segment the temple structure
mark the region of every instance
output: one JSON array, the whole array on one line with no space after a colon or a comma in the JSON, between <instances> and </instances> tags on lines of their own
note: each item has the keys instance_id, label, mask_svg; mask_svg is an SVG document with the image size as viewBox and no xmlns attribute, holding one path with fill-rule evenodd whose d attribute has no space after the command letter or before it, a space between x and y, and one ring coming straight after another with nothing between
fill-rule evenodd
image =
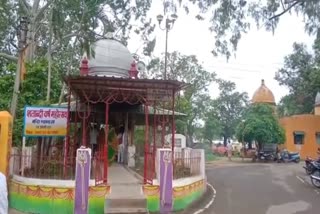
<instances>
[{"instance_id":1,"label":"temple structure","mask_svg":"<svg viewBox=\"0 0 320 214\"><path fill-rule=\"evenodd\" d=\"M315 99L315 103L314 114L305 114L295 115L279 118L279 121L283 128L285 129L286 141L284 145L285 148L292 152L299 151L302 159L306 158L308 156L315 158L317 157L317 150L320 146L320 93L318 93ZM274 108L276 114L276 104L275 99L273 93L265 84L264 80L262 80L261 86L257 89L253 96L252 101L254 103L259 103L270 104Z\"/></svg>"},{"instance_id":2,"label":"temple structure","mask_svg":"<svg viewBox=\"0 0 320 214\"><path fill-rule=\"evenodd\" d=\"M276 105L275 98L272 91L265 85L265 81L263 80L262 79L260 87L257 89L253 95L252 99L252 103L256 103L271 104L269 105L274 106Z\"/></svg>"},{"instance_id":3,"label":"temple structure","mask_svg":"<svg viewBox=\"0 0 320 214\"><path fill-rule=\"evenodd\" d=\"M175 80L147 79L139 79L139 72L136 67L137 63L128 49L120 42L113 39L104 39L96 42L93 46L93 57L89 59L85 57L81 60L80 72L76 75L65 76L63 79L67 86L66 102L58 107L67 109L68 114L66 136L54 139L49 137L41 138L36 138L35 145L24 148L21 153L15 148L11 154L10 173L12 177L10 184L10 207L19 210L32 213L73 213L75 193L75 180L76 152L79 147L92 148L92 153L89 192L88 213L120 213L139 212L143 213L159 211L160 207L160 184L159 165L160 157L156 155L159 148L167 148L172 154L173 171L172 192L172 205L171 210L180 210L185 208L194 200L201 196L206 187L204 151L195 149L176 149L175 124L175 119L183 114L175 111L176 95L188 85ZM138 164L142 165L141 174L132 173L128 167L134 167Z\"/></svg>"}]
</instances>

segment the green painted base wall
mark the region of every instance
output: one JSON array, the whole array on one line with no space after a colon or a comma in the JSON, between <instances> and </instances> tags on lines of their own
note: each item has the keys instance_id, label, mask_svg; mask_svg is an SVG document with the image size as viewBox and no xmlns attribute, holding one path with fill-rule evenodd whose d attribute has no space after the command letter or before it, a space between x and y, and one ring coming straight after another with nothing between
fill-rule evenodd
<instances>
[{"instance_id":1,"label":"green painted base wall","mask_svg":"<svg viewBox=\"0 0 320 214\"><path fill-rule=\"evenodd\" d=\"M74 201L70 200L56 199L45 199L29 196L19 195L15 193L9 193L9 204L10 208L13 208L19 211L28 213L45 214L73 214L74 205ZM104 198L93 198L89 200L89 214L104 214Z\"/></svg>"},{"instance_id":2,"label":"green painted base wall","mask_svg":"<svg viewBox=\"0 0 320 214\"><path fill-rule=\"evenodd\" d=\"M74 199L74 192L72 188L59 188L32 186L28 186L17 183L12 183L9 193L9 207L26 213L43 214L73 214L74 204L73 197ZM185 209L193 202L201 197L204 192L204 181L200 181L186 186L178 187L174 188L173 210L176 211ZM90 187L89 210L89 214L103 214L104 212L105 195L109 193L109 187ZM147 207L150 212L158 212L160 209L159 186L152 186L146 189Z\"/></svg>"},{"instance_id":3,"label":"green painted base wall","mask_svg":"<svg viewBox=\"0 0 320 214\"><path fill-rule=\"evenodd\" d=\"M201 197L204 192L204 188L199 190L182 197L174 198L173 207L173 211L177 211L182 210L186 208L193 202ZM160 208L160 200L159 196L148 196L147 199L147 207L150 212L159 212Z\"/></svg>"},{"instance_id":4,"label":"green painted base wall","mask_svg":"<svg viewBox=\"0 0 320 214\"><path fill-rule=\"evenodd\" d=\"M193 202L201 197L203 193L203 191L199 191L192 193L184 197L174 199L173 208L174 211L182 210L186 208Z\"/></svg>"},{"instance_id":5,"label":"green painted base wall","mask_svg":"<svg viewBox=\"0 0 320 214\"><path fill-rule=\"evenodd\" d=\"M147 197L147 209L151 212L158 212L160 209L160 200L158 196L151 196Z\"/></svg>"}]
</instances>

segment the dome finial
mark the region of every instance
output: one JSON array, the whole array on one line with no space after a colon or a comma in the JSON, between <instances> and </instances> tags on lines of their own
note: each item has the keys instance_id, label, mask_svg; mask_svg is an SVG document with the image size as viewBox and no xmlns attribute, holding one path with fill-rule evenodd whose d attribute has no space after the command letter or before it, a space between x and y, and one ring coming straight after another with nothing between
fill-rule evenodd
<instances>
[{"instance_id":1,"label":"dome finial","mask_svg":"<svg viewBox=\"0 0 320 214\"><path fill-rule=\"evenodd\" d=\"M114 39L114 33L112 32L107 32L106 34L106 38L109 39Z\"/></svg>"},{"instance_id":2,"label":"dome finial","mask_svg":"<svg viewBox=\"0 0 320 214\"><path fill-rule=\"evenodd\" d=\"M136 67L136 63L135 60L131 63L131 67L129 71L129 77L132 78L137 79L138 77L138 71Z\"/></svg>"},{"instance_id":3,"label":"dome finial","mask_svg":"<svg viewBox=\"0 0 320 214\"><path fill-rule=\"evenodd\" d=\"M88 75L89 71L88 60L85 52L81 61L80 70L80 74L81 76L85 76Z\"/></svg>"},{"instance_id":4,"label":"dome finial","mask_svg":"<svg viewBox=\"0 0 320 214\"><path fill-rule=\"evenodd\" d=\"M261 81L261 85L265 85L265 80L263 78Z\"/></svg>"}]
</instances>

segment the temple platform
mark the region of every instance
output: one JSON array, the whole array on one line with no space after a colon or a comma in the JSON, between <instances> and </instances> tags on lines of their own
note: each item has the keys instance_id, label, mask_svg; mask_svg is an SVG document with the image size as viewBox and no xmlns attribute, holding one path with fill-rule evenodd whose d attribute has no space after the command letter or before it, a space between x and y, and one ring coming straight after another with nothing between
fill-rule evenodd
<instances>
[{"instance_id":1,"label":"temple platform","mask_svg":"<svg viewBox=\"0 0 320 214\"><path fill-rule=\"evenodd\" d=\"M142 182L138 179L123 166L119 164L112 164L109 169L108 175L110 188L110 193L106 197L104 210L105 214L111 214L131 213L129 214L138 213L148 213L147 206L147 200L144 195L142 189Z\"/></svg>"}]
</instances>

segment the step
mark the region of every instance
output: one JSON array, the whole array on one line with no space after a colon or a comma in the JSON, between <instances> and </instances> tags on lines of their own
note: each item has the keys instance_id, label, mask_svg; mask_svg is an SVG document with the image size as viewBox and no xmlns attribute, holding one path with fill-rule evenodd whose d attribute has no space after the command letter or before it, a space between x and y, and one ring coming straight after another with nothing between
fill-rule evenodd
<instances>
[{"instance_id":1,"label":"step","mask_svg":"<svg viewBox=\"0 0 320 214\"><path fill-rule=\"evenodd\" d=\"M129 199L133 198L134 199L144 199L145 197L143 193L142 186L143 185L124 185L120 184L122 185L112 185L110 190L110 194L105 198L110 199L119 199L117 198Z\"/></svg>"},{"instance_id":2,"label":"step","mask_svg":"<svg viewBox=\"0 0 320 214\"><path fill-rule=\"evenodd\" d=\"M149 214L148 210L145 208L114 208L110 209L109 208L106 212L105 210L105 214Z\"/></svg>"},{"instance_id":3,"label":"step","mask_svg":"<svg viewBox=\"0 0 320 214\"><path fill-rule=\"evenodd\" d=\"M136 199L130 198L132 199L126 199L121 198L117 199L106 199L105 206L108 208L124 208L122 207L129 208L146 208L147 206L147 201L144 197L144 199Z\"/></svg>"}]
</instances>

